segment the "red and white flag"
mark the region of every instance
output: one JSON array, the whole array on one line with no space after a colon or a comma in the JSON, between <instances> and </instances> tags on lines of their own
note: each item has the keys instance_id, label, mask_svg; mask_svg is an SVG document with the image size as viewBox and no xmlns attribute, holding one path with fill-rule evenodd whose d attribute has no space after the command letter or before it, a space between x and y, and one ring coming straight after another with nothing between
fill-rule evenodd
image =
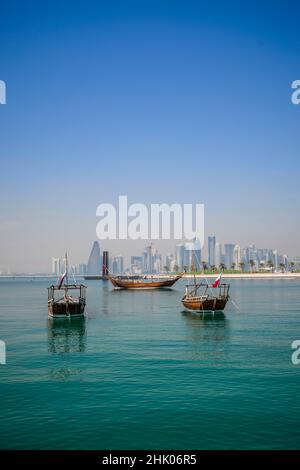
<instances>
[{"instance_id":1,"label":"red and white flag","mask_svg":"<svg viewBox=\"0 0 300 470\"><path fill-rule=\"evenodd\" d=\"M219 275L212 285L213 289L214 288L218 287L219 284L222 276L222 273L219 274Z\"/></svg>"},{"instance_id":2,"label":"red and white flag","mask_svg":"<svg viewBox=\"0 0 300 470\"><path fill-rule=\"evenodd\" d=\"M62 275L59 282L58 289L60 289L66 276L67 272L65 271Z\"/></svg>"}]
</instances>

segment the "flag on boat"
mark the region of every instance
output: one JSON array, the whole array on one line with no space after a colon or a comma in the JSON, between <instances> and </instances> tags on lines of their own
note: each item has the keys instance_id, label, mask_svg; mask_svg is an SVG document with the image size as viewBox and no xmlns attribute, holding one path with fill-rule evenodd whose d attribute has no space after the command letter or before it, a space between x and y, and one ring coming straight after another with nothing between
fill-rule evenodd
<instances>
[{"instance_id":1,"label":"flag on boat","mask_svg":"<svg viewBox=\"0 0 300 470\"><path fill-rule=\"evenodd\" d=\"M219 284L222 276L222 273L219 274L219 275L212 285L213 289L214 288L218 287Z\"/></svg>"},{"instance_id":2,"label":"flag on boat","mask_svg":"<svg viewBox=\"0 0 300 470\"><path fill-rule=\"evenodd\" d=\"M67 274L66 270L62 275L60 279L58 289L60 289Z\"/></svg>"}]
</instances>

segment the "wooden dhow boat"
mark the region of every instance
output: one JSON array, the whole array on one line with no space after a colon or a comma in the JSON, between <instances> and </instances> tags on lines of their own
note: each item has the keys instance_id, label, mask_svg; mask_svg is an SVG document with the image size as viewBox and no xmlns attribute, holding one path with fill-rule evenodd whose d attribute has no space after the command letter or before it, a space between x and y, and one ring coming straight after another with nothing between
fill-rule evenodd
<instances>
[{"instance_id":1,"label":"wooden dhow boat","mask_svg":"<svg viewBox=\"0 0 300 470\"><path fill-rule=\"evenodd\" d=\"M221 275L220 275L215 282L210 285L206 282L196 283L196 281L194 285L187 285L185 294L182 300L182 305L189 310L202 312L207 311L223 311L229 299L229 293L230 285L226 283L220 283Z\"/></svg>"},{"instance_id":2,"label":"wooden dhow boat","mask_svg":"<svg viewBox=\"0 0 300 470\"><path fill-rule=\"evenodd\" d=\"M115 288L124 289L156 289L172 287L179 279L181 279L184 273L179 273L181 274L161 278L149 275L141 276L113 276L108 273L108 278L112 284Z\"/></svg>"},{"instance_id":3,"label":"wooden dhow boat","mask_svg":"<svg viewBox=\"0 0 300 470\"><path fill-rule=\"evenodd\" d=\"M48 289L48 315L52 317L59 318L74 317L83 316L84 314L86 302L86 288L83 284L77 285L74 281L74 284L68 284L68 264L67 253L65 256L65 272L61 277L58 285L51 285ZM70 292L78 293L78 296L71 295ZM57 298L57 292L64 294Z\"/></svg>"}]
</instances>

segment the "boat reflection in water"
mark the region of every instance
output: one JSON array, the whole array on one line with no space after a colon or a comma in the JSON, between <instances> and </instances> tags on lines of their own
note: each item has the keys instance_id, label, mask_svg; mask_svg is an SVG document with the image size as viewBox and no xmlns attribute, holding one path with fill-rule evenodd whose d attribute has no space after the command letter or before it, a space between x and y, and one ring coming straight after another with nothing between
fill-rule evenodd
<instances>
[{"instance_id":1,"label":"boat reflection in water","mask_svg":"<svg viewBox=\"0 0 300 470\"><path fill-rule=\"evenodd\" d=\"M208 362L217 363L222 362L227 354L227 348L230 344L229 340L230 336L230 321L228 320L223 312L214 312L198 313L185 310L181 312L186 324L187 339L190 344L192 355L192 359L200 360L204 363Z\"/></svg>"},{"instance_id":2,"label":"boat reflection in water","mask_svg":"<svg viewBox=\"0 0 300 470\"><path fill-rule=\"evenodd\" d=\"M61 354L79 352L84 352L86 348L86 321L85 317L78 317L74 318L48 318L48 349L50 353Z\"/></svg>"}]
</instances>

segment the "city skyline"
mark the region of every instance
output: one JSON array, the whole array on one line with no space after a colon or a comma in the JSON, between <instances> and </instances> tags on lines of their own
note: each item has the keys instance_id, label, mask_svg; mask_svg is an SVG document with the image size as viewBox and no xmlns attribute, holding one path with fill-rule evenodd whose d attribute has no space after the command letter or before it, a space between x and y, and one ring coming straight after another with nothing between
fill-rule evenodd
<instances>
[{"instance_id":1,"label":"city skyline","mask_svg":"<svg viewBox=\"0 0 300 470\"><path fill-rule=\"evenodd\" d=\"M167 244L167 248L160 249L160 245L159 240L152 241L138 240L134 242L130 240L126 243L133 246L131 250L113 249L109 249L110 241L95 240L90 244L90 248L85 247L84 251L87 255L81 258L75 257L69 251L70 264L77 274L84 275L90 275L97 274L97 265L102 265L102 254L106 249L109 253L110 267L114 261L120 266L121 265L130 270L131 262L131 258L138 258L142 259L146 248L152 246L161 258L160 266L163 268L167 264L167 258L171 255L178 259L177 252L177 247L185 247L192 252L192 248L193 242L181 240L172 240ZM226 243L222 241L215 235L208 235L205 239L204 245L202 249L198 240L199 248L198 249L200 254L196 256L195 264L198 269L203 260L209 266L214 265L218 268L221 263L225 264L227 268L235 261L244 257L243 252L253 249L258 252L263 253L275 251L279 257L286 257L289 261L300 260L300 255L290 255L288 250L281 251L273 247L259 247L253 243L245 245L238 242ZM40 274L62 273L64 270L64 252L60 254L56 253L50 257L50 264L48 259L47 268L43 270L26 269L22 270L0 269L0 275L25 273ZM213 250L214 254L212 259L210 244L212 238L214 245ZM238 246L239 254L233 254ZM247 259L254 258L249 255ZM189 259L192 260L192 253ZM190 264L185 261L185 265ZM240 263L235 262L236 266ZM121 262L120 257L124 259Z\"/></svg>"},{"instance_id":2,"label":"city skyline","mask_svg":"<svg viewBox=\"0 0 300 470\"><path fill-rule=\"evenodd\" d=\"M291 257L286 253L279 253L276 248L258 247L252 244L243 247L237 243L221 243L215 235L209 235L202 251L198 239L193 242L179 243L174 244L173 249L168 252L163 253L159 252L155 243L151 242L144 246L144 250L140 253L129 253L125 256L120 252L117 254L109 252L109 268L112 273L131 272L132 274L151 273L166 271L166 265L170 271L179 270L183 268L190 268L193 264L198 272L201 270L204 264L209 268L213 266L218 269L223 265L227 269L232 269L241 270L241 264L244 265L245 269L249 269L251 261L255 267L260 268L263 261L266 267L272 262L274 269L278 269L280 264L285 264L286 270L291 262L295 262L296 266L300 261L300 257ZM83 260L77 264L71 263L71 269L74 274L79 275L100 275L103 267L102 254L106 249L106 245L97 240L93 242L87 261ZM51 268L44 273L59 275L64 272L64 257L51 257ZM174 269L175 265L178 269Z\"/></svg>"}]
</instances>

